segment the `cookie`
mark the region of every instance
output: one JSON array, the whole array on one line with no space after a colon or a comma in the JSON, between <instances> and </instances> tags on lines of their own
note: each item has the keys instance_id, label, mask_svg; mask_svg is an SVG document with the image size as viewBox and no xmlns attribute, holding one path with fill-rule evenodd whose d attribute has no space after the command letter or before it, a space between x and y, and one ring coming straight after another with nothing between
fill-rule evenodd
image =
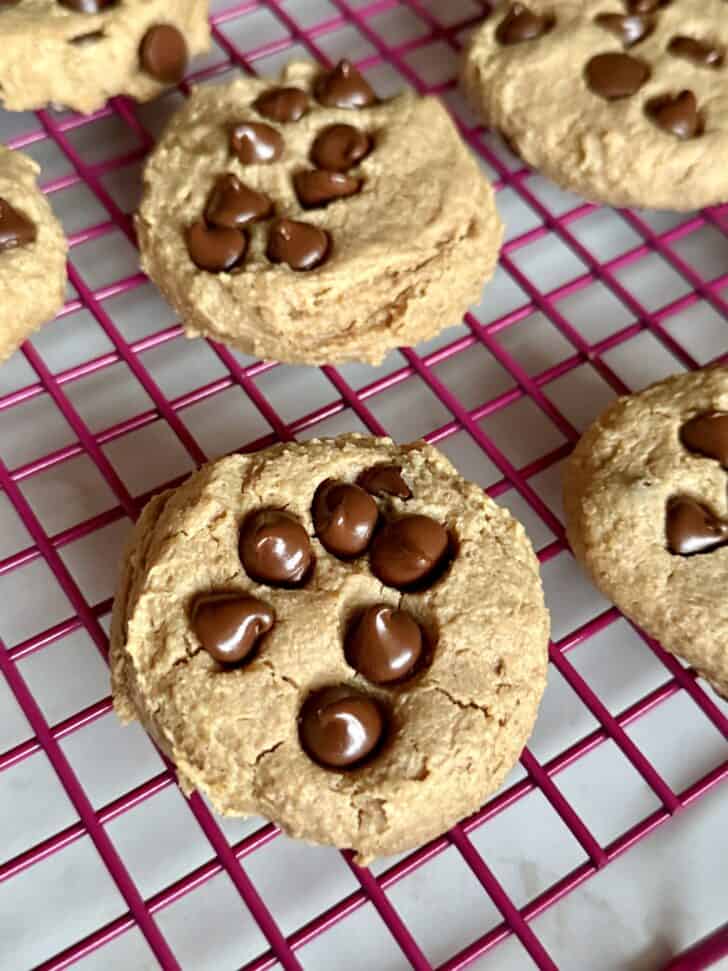
<instances>
[{"instance_id":1,"label":"cookie","mask_svg":"<svg viewBox=\"0 0 728 971\"><path fill-rule=\"evenodd\" d=\"M564 492L569 538L574 552L601 591L628 616L660 642L665 649L685 659L722 694L728 697L728 607L725 596L728 574L728 368L715 368L675 376L615 402L584 435L566 466Z\"/></svg>"},{"instance_id":2,"label":"cookie","mask_svg":"<svg viewBox=\"0 0 728 971\"><path fill-rule=\"evenodd\" d=\"M491 16L475 34L463 62L461 79L469 98L486 123L501 130L518 155L559 184L589 199L614 205L689 210L728 201L728 171L723 163L728 151L728 3L723 0L530 0L526 3L498 2Z\"/></svg>"},{"instance_id":3,"label":"cookie","mask_svg":"<svg viewBox=\"0 0 728 971\"><path fill-rule=\"evenodd\" d=\"M37 178L40 168L34 160L22 153L0 146L0 291L2 295L0 306L0 361L7 359L26 338L44 323L51 319L63 305L65 292L67 243L63 232L46 198L37 186Z\"/></svg>"},{"instance_id":4,"label":"cookie","mask_svg":"<svg viewBox=\"0 0 728 971\"><path fill-rule=\"evenodd\" d=\"M179 313L189 336L205 335L259 357L313 364L353 360L379 362L391 347L414 344L457 322L494 270L502 233L491 189L440 102L408 93L380 102L362 75L345 61L329 72L311 63L291 63L279 82L245 77L223 86L198 88L171 123L147 165L137 227L144 268Z\"/></svg>"},{"instance_id":5,"label":"cookie","mask_svg":"<svg viewBox=\"0 0 728 971\"><path fill-rule=\"evenodd\" d=\"M113 95L127 94L142 102L151 99L167 86L178 83L183 77L189 58L209 49L208 0L0 0L0 30L3 42L0 48L0 102L9 110L39 109L52 102L87 114L98 109ZM42 59L42 70L38 69L40 55Z\"/></svg>"},{"instance_id":6,"label":"cookie","mask_svg":"<svg viewBox=\"0 0 728 971\"><path fill-rule=\"evenodd\" d=\"M176 765L183 790L200 789L224 815L265 815L294 837L356 850L360 862L415 847L479 808L515 763L532 728L545 683L549 625L535 556L521 525L474 485L464 481L442 455L424 443L396 447L390 440L350 435L224 458L201 469L178 488L154 497L141 515L125 556L111 624L111 660L114 706L124 722L137 717Z\"/></svg>"}]
</instances>

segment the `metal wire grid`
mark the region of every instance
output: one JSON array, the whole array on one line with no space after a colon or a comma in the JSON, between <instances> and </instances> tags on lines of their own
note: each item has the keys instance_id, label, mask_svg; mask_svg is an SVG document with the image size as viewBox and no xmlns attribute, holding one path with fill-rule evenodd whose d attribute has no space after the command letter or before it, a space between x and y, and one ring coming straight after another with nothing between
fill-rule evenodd
<instances>
[{"instance_id":1,"label":"metal wire grid","mask_svg":"<svg viewBox=\"0 0 728 971\"><path fill-rule=\"evenodd\" d=\"M141 354L177 338L181 328L172 325L135 341L126 339L108 311L106 302L145 283L140 272L93 290L73 263L73 248L68 275L77 295L68 300L58 320L87 307L114 349L55 374L30 342L21 350L36 379L0 398L0 415L38 396L48 396L73 430L77 441L11 469L0 460L0 485L31 536L32 544L0 562L0 578L39 559L46 561L72 606L73 616L11 647L0 643L0 669L31 727L34 737L0 754L0 772L44 750L78 815L78 822L0 865L0 881L7 881L84 836L89 836L124 900L128 911L38 966L47 969L61 969L136 926L164 969L180 966L154 915L220 872L226 872L267 940L267 947L246 968L300 967L297 950L369 901L401 949L402 962L422 970L432 965L386 893L396 883L448 847L455 847L503 918L499 924L446 960L442 969L462 968L513 934L540 969L557 967L530 925L535 917L727 777L728 759L681 792L672 789L625 729L679 692L684 692L726 739L728 719L693 674L638 630L643 642L665 667L664 682L615 716L569 660L569 652L614 623L620 615L612 607L550 645L551 662L600 726L543 764L526 748L521 759L525 776L452 831L376 876L343 853L358 889L286 937L240 862L276 838L277 828L268 824L231 846L203 801L193 796L188 807L210 844L213 859L144 900L105 828L112 821L174 783L170 768L97 810L61 748L60 741L110 712L109 697L50 725L16 663L84 627L104 658L108 642L102 622L111 602L88 603L60 553L64 546L126 517L134 520L149 495L132 495L102 447L161 418L195 464L206 461L206 453L182 420L185 409L237 385L273 430L255 441L239 443L246 451L291 438L340 413L353 416L375 435L388 433L370 405L378 395L418 376L453 416L426 436L434 444L464 431L498 469L502 478L487 491L495 498L514 489L557 538L538 551L543 565L566 550L563 526L529 481L564 458L579 435L575 426L544 392L549 383L586 363L618 394L629 390L604 358L609 351L647 332L675 359L676 369L698 367L696 358L669 330L670 319L702 300L728 322L728 273L708 281L670 246L706 225L727 236L728 206L712 209L656 232L645 217L626 210L620 214L640 242L606 262L597 258L573 231L596 207L582 203L555 216L529 186L527 169L509 166L477 126L457 112L463 136L497 176L497 190L512 189L537 217L540 225L506 242L500 266L527 296L522 305L486 324L470 313L463 333L429 353L401 350L406 364L356 390L339 368L321 368L332 390L329 403L285 421L256 381L277 365L267 362L245 363L223 346L211 345L227 374L175 398L168 398L143 362ZM191 78L196 81L214 78L234 65L253 72L261 59L299 44L318 60L328 61L321 44L330 33L352 24L374 49L358 63L364 71L388 63L418 91L451 96L454 76L428 84L409 55L434 44L457 53L464 35L486 13L478 0L449 5L417 0L402 3L427 27L417 38L393 45L376 27L376 18L399 7L399 0L359 3L332 0L318 22L302 26L283 0L248 0L212 14L213 39L224 56ZM74 167L72 173L46 184L48 194L85 183L110 217L71 235L71 248L102 238L118 228L133 243L132 222L105 186L103 176L141 159L153 142L140 109L120 98L88 118L38 111L36 128L13 139L13 147L26 148L50 138ZM476 830L538 788L587 855L584 862L519 909L470 840ZM613 741L659 800L659 808L603 846L558 787L558 774L608 740ZM115 508L49 536L20 487L27 479L80 455L89 456L115 496ZM67 393L75 381L121 361L126 365L154 404L146 411L94 434ZM567 443L519 469L481 426L481 421L528 397L566 439ZM513 378L513 387L474 408L466 406L437 373L436 366L455 357L462 363L471 348L485 349ZM539 310L569 343L572 352L559 363L533 375L496 340L496 335ZM633 322L591 344L560 310L559 303L598 280L628 310ZM585 265L585 273L545 293L518 264L517 251L544 238L560 240ZM619 271L657 253L687 284L690 290L668 305L652 311L619 280ZM73 144L73 132L108 116L118 118L140 139L140 149L98 164L90 164ZM262 9L274 15L284 35L252 50L242 50L223 29L228 21ZM714 956L728 950L725 931L710 950Z\"/></svg>"}]
</instances>

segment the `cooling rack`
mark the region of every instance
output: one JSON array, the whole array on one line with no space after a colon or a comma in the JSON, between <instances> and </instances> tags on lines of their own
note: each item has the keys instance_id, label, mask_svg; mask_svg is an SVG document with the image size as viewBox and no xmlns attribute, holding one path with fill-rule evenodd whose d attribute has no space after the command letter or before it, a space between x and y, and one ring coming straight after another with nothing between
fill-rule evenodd
<instances>
[{"instance_id":1,"label":"cooling rack","mask_svg":"<svg viewBox=\"0 0 728 971\"><path fill-rule=\"evenodd\" d=\"M677 371L725 359L728 334L728 206L689 216L599 209L563 192L528 170L470 115L455 87L457 58L466 35L488 13L480 0L247 0L212 0L213 49L179 89L144 107L119 98L87 118L59 110L0 116L0 138L42 162L43 184L70 238L69 289L62 313L0 369L0 953L3 968L168 969L274 968L657 968L705 932L713 935L673 966L696 969L728 952L728 896L725 891L728 706L686 668L623 618L588 585L566 546L559 497L559 467L583 428L613 396ZM349 430L429 439L524 522L539 554L554 623L549 685L534 736L501 792L451 832L413 853L360 869L347 853L296 844L263 820L222 820L197 796L184 801L169 769L140 729L120 727L111 710L105 661L110 606L118 555L132 523L148 496L216 454ZM299 54L331 63L343 55L355 60L383 96L405 85L442 96L495 185L508 232L496 279L469 314L433 342L391 353L381 367L295 368L252 360L213 343L185 341L177 322L139 270L132 224L142 162L164 123L194 83L209 83L241 70L271 74Z\"/></svg>"}]
</instances>

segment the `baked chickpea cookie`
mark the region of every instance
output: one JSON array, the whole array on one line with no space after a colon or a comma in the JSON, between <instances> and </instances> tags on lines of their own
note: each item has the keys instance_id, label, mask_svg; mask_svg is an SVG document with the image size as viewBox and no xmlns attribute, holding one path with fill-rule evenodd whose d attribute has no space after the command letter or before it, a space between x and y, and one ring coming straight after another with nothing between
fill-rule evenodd
<instances>
[{"instance_id":1,"label":"baked chickpea cookie","mask_svg":"<svg viewBox=\"0 0 728 971\"><path fill-rule=\"evenodd\" d=\"M36 184L40 166L28 156L0 145L0 290L2 297L0 304L0 361L7 359L25 339L44 323L51 319L63 304L65 291L67 242L46 198Z\"/></svg>"},{"instance_id":2,"label":"baked chickpea cookie","mask_svg":"<svg viewBox=\"0 0 728 971\"><path fill-rule=\"evenodd\" d=\"M728 368L713 368L672 377L636 394L617 400L582 437L565 469L564 493L569 539L576 557L583 563L597 587L627 615L659 641L665 649L685 659L723 695L728 697L728 604L725 593L728 582Z\"/></svg>"},{"instance_id":3,"label":"baked chickpea cookie","mask_svg":"<svg viewBox=\"0 0 728 971\"><path fill-rule=\"evenodd\" d=\"M414 344L459 321L494 270L503 233L492 190L440 101L407 92L386 101L378 100L365 78L345 60L330 72L312 63L290 63L279 81L242 78L225 85L199 87L172 120L143 173L145 189L137 220L143 267L178 312L189 336L208 336L261 358L312 364L357 360L378 363L394 346Z\"/></svg>"},{"instance_id":4,"label":"baked chickpea cookie","mask_svg":"<svg viewBox=\"0 0 728 971\"><path fill-rule=\"evenodd\" d=\"M157 96L165 87L182 79L190 57L201 53L209 48L208 0L0 0L0 100L6 109L19 111L42 108L51 102L88 114L101 107L110 97L123 94L145 101Z\"/></svg>"},{"instance_id":5,"label":"baked chickpea cookie","mask_svg":"<svg viewBox=\"0 0 728 971\"><path fill-rule=\"evenodd\" d=\"M423 442L398 447L389 440L348 434L337 439L280 445L255 454L230 456L202 468L178 488L154 497L141 514L125 556L111 624L111 662L114 705L122 720L140 719L162 750L175 762L183 791L204 791L219 812L229 815L263 814L296 838L355 849L360 863L420 845L479 808L510 771L531 731L545 684L549 625L536 558L521 525L476 486L463 480L441 454Z\"/></svg>"}]
</instances>

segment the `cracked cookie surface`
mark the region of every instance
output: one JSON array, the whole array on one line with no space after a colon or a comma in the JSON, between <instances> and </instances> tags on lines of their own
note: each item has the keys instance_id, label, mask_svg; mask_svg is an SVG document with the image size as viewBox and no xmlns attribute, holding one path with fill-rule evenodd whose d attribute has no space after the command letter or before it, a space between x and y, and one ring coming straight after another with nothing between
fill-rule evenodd
<instances>
[{"instance_id":1,"label":"cracked cookie surface","mask_svg":"<svg viewBox=\"0 0 728 971\"><path fill-rule=\"evenodd\" d=\"M34 160L20 152L10 150L0 145L0 288L3 298L0 307L0 361L7 359L37 328L52 318L63 304L65 291L67 242L64 234L46 198L38 187L37 180L40 168Z\"/></svg>"},{"instance_id":2,"label":"cracked cookie surface","mask_svg":"<svg viewBox=\"0 0 728 971\"><path fill-rule=\"evenodd\" d=\"M264 814L296 838L356 849L360 862L420 845L478 808L511 770L532 728L546 678L548 623L536 558L521 525L476 487L462 479L439 452L423 443L397 447L388 440L352 435L222 459L201 469L177 489L155 497L144 510L128 547L114 609L111 639L112 684L116 711L124 721L138 717L177 766L182 788L205 791L220 812L232 815ZM364 471L393 464L401 469L400 484L375 493L380 515L386 522L411 516L428 517L445 526L454 545L446 569L414 592L402 592L375 579L367 554L342 560L318 541L310 505L319 485L331 478L354 484ZM373 701L385 715L386 731L382 747L359 765L335 772L310 758L298 734L305 701L333 684ZM426 632L428 660L397 683L383 683L375 666L367 671L377 684L348 664L347 656L363 670L345 644L353 617L373 604L401 608ZM285 509L308 533L314 565L288 589L252 580L240 562L239 539L246 518L264 508ZM224 666L203 649L190 622L191 607L198 597L221 590L265 602L267 627L257 650L238 666Z\"/></svg>"},{"instance_id":3,"label":"cracked cookie surface","mask_svg":"<svg viewBox=\"0 0 728 971\"><path fill-rule=\"evenodd\" d=\"M639 393L619 399L586 431L565 467L564 494L568 534L574 552L601 591L668 650L686 659L723 695L728 696L728 605L725 598L728 570L728 368L712 368L669 378Z\"/></svg>"},{"instance_id":4,"label":"cracked cookie surface","mask_svg":"<svg viewBox=\"0 0 728 971\"><path fill-rule=\"evenodd\" d=\"M525 3L500 2L473 37L462 65L461 81L472 104L486 123L501 131L517 154L562 186L590 199L615 205L691 210L728 200L728 173L722 162L728 150L728 1L719 0L529 0Z\"/></svg>"},{"instance_id":5,"label":"cracked cookie surface","mask_svg":"<svg viewBox=\"0 0 728 971\"><path fill-rule=\"evenodd\" d=\"M143 267L178 312L189 336L208 336L262 358L313 364L358 360L376 363L393 347L414 344L457 322L494 271L502 235L492 190L440 102L408 92L380 102L355 69L343 62L330 74L312 63L290 63L278 82L251 78L196 89L169 126L144 171L145 190L137 221Z\"/></svg>"},{"instance_id":6,"label":"cracked cookie surface","mask_svg":"<svg viewBox=\"0 0 728 971\"><path fill-rule=\"evenodd\" d=\"M43 108L52 102L86 114L95 111L114 95L127 94L142 102L153 98L168 85L181 80L189 58L205 51L209 47L208 0L17 0L0 4L0 30L3 42L0 48L0 99L6 109L18 111Z\"/></svg>"}]
</instances>

